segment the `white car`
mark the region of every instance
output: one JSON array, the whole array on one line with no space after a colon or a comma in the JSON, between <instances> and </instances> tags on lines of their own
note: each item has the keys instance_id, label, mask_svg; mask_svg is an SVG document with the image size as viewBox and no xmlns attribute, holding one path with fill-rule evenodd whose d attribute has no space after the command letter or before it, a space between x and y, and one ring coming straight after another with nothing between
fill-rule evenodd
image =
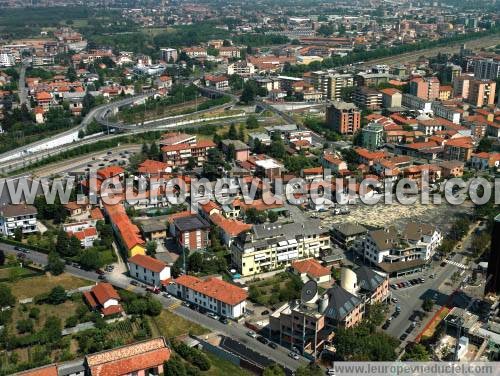
<instances>
[{"instance_id":1,"label":"white car","mask_svg":"<svg viewBox=\"0 0 500 376\"><path fill-rule=\"evenodd\" d=\"M296 359L294 360L299 360L299 356L298 354L294 352L291 352L287 355L291 358Z\"/></svg>"},{"instance_id":2,"label":"white car","mask_svg":"<svg viewBox=\"0 0 500 376\"><path fill-rule=\"evenodd\" d=\"M252 331L249 331L245 334L248 334L246 335L252 338L256 338L257 336L257 334L256 333Z\"/></svg>"}]
</instances>

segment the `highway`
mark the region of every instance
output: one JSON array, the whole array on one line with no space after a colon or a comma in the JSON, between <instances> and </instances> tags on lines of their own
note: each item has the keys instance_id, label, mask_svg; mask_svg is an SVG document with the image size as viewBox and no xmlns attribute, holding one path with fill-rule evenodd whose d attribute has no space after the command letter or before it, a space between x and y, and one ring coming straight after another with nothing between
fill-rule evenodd
<instances>
[{"instance_id":1,"label":"highway","mask_svg":"<svg viewBox=\"0 0 500 376\"><path fill-rule=\"evenodd\" d=\"M152 294L152 296L161 302L164 308L190 321L194 322L207 328L214 332L219 333L238 341L255 351L268 358L290 369L294 370L307 361L303 358L298 361L291 358L287 355L290 350L280 346L276 349L271 348L246 335L248 329L243 325L232 321L227 325L220 323L220 322L180 304L180 300L173 298L166 298L161 295L156 295ZM122 274L108 273L106 276L109 283L119 288L126 289L141 295L146 295L145 289L138 286L130 285L131 279ZM86 279L93 282L99 282L97 273L90 271L86 271L69 265L65 265L65 272L80 278ZM47 266L47 255L39 252L31 251L25 256L35 263L43 266ZM16 255L18 252L11 245L0 243L0 249L8 253Z\"/></svg>"}]
</instances>

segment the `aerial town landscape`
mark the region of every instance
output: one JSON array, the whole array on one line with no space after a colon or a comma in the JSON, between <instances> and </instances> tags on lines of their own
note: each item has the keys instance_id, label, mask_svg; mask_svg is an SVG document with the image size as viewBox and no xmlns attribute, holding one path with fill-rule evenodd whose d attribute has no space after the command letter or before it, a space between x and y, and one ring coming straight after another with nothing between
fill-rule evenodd
<instances>
[{"instance_id":1,"label":"aerial town landscape","mask_svg":"<svg viewBox=\"0 0 500 376\"><path fill-rule=\"evenodd\" d=\"M500 195L500 1L406 0L255 0L107 0L0 0L0 375L137 375L196 376L255 375L276 376L453 374L449 371L346 369L342 364L438 364L469 365L457 374L500 375Z\"/></svg>"}]
</instances>

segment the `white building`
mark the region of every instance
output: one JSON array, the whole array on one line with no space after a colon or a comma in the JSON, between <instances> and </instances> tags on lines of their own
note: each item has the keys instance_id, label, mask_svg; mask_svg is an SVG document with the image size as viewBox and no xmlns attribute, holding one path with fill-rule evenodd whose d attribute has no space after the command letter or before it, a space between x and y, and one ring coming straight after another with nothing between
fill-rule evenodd
<instances>
[{"instance_id":1,"label":"white building","mask_svg":"<svg viewBox=\"0 0 500 376\"><path fill-rule=\"evenodd\" d=\"M7 52L4 52L0 53L0 67L10 67L15 65L15 57L11 54Z\"/></svg>"},{"instance_id":2,"label":"white building","mask_svg":"<svg viewBox=\"0 0 500 376\"><path fill-rule=\"evenodd\" d=\"M236 74L242 76L250 76L254 74L255 74L255 67L252 63L245 61L239 61L228 65L227 70L227 74L230 75Z\"/></svg>"},{"instance_id":3,"label":"white building","mask_svg":"<svg viewBox=\"0 0 500 376\"><path fill-rule=\"evenodd\" d=\"M167 280L171 277L170 266L159 260L146 255L136 254L136 255L128 259L129 267L129 273L131 277L139 280L145 283L159 287L161 286L162 282Z\"/></svg>"},{"instance_id":4,"label":"white building","mask_svg":"<svg viewBox=\"0 0 500 376\"><path fill-rule=\"evenodd\" d=\"M182 275L169 283L167 289L170 293L178 298L228 318L236 319L244 315L246 308L246 304L247 292L243 289L232 284L214 277L203 280L190 275Z\"/></svg>"},{"instance_id":5,"label":"white building","mask_svg":"<svg viewBox=\"0 0 500 376\"><path fill-rule=\"evenodd\" d=\"M175 61L173 62L177 61L178 55L177 50L173 48L161 48L160 51L161 55L161 59L166 62Z\"/></svg>"},{"instance_id":6,"label":"white building","mask_svg":"<svg viewBox=\"0 0 500 376\"><path fill-rule=\"evenodd\" d=\"M22 204L13 205L13 203L0 207L0 235L13 236L16 228L21 228L23 234L33 233L37 231L37 211L35 207L30 205Z\"/></svg>"}]
</instances>

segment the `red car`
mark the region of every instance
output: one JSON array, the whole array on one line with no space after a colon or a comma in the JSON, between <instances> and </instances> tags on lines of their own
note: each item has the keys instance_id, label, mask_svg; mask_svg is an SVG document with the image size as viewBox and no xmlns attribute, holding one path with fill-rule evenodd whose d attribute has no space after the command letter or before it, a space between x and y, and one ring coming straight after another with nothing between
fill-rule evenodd
<instances>
[{"instance_id":1,"label":"red car","mask_svg":"<svg viewBox=\"0 0 500 376\"><path fill-rule=\"evenodd\" d=\"M160 289L156 287L147 287L146 290L147 291L155 294L159 294L160 293Z\"/></svg>"}]
</instances>

